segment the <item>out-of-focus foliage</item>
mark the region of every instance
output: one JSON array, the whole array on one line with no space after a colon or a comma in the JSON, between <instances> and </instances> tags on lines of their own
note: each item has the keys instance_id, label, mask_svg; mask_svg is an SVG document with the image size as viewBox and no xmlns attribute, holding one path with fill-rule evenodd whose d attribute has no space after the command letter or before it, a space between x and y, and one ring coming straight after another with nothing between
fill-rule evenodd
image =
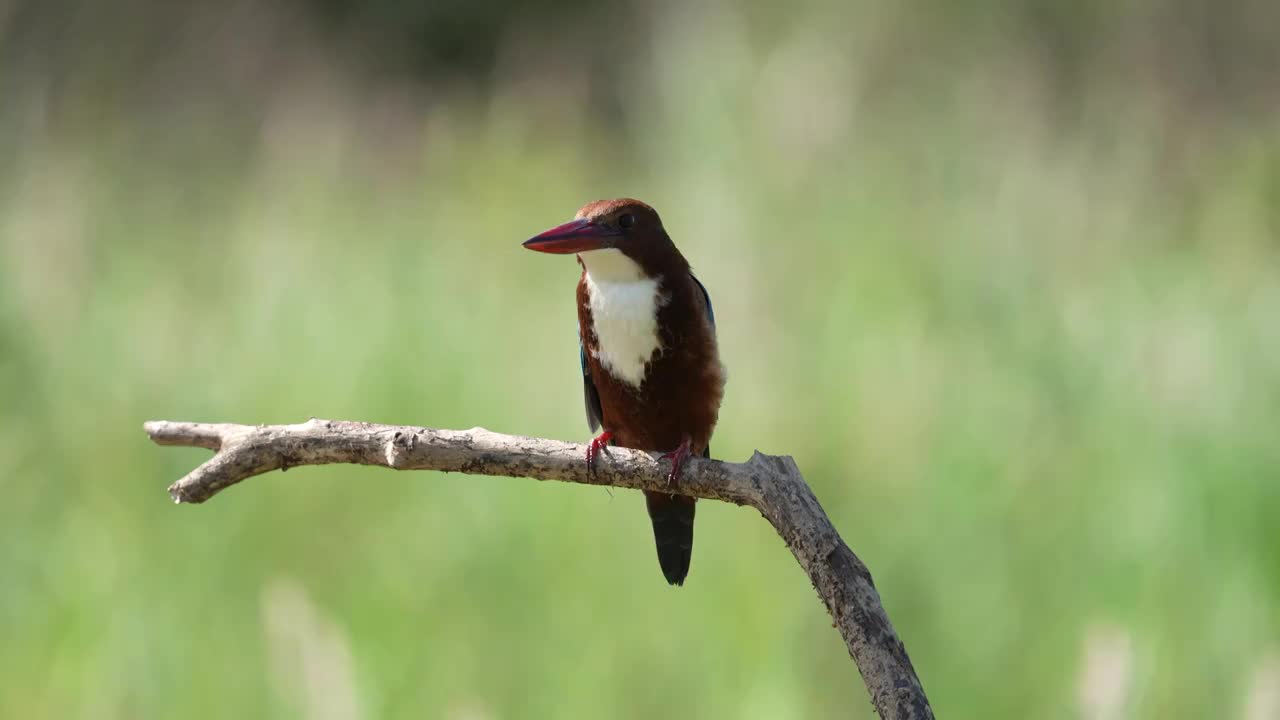
<instances>
[{"instance_id":1,"label":"out-of-focus foliage","mask_svg":"<svg viewBox=\"0 0 1280 720\"><path fill-rule=\"evenodd\" d=\"M727 460L761 451L793 453L846 539L867 561L940 715L954 718L1275 717L1280 673L1280 146L1273 4L983 2L631 5L608 8L475 6L0 2L0 718L212 718L871 717L864 690L811 587L764 521L742 509L703 504L689 585L669 590L657 568L642 502L634 494L505 480L324 467L259 478L199 508L172 508L162 490L207 453L151 447L139 427L148 418L283 422L323 416L585 438L574 338L573 263L522 252L519 242L600 196L634 195L653 203L713 294L730 383L714 448Z\"/></svg>"}]
</instances>

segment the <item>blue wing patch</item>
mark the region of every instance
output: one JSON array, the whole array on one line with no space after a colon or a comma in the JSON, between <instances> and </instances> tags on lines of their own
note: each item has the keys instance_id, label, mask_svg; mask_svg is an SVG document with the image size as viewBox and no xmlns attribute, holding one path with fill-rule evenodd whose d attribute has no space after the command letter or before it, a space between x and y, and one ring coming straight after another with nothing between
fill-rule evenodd
<instances>
[{"instance_id":1,"label":"blue wing patch","mask_svg":"<svg viewBox=\"0 0 1280 720\"><path fill-rule=\"evenodd\" d=\"M714 332L716 325L714 311L709 294L704 285L691 273L691 277L701 291L706 303L707 312ZM709 445L703 450L703 457L710 458L710 449Z\"/></svg>"},{"instance_id":2,"label":"blue wing patch","mask_svg":"<svg viewBox=\"0 0 1280 720\"><path fill-rule=\"evenodd\" d=\"M714 330L715 326L715 316L711 300L708 292L703 284L691 273L690 276L694 281L700 290L705 301L709 318Z\"/></svg>"},{"instance_id":3,"label":"blue wing patch","mask_svg":"<svg viewBox=\"0 0 1280 720\"><path fill-rule=\"evenodd\" d=\"M580 339L579 343L581 372L583 377L585 409L590 431L594 433L601 427L603 413L598 391L592 379L585 348Z\"/></svg>"}]
</instances>

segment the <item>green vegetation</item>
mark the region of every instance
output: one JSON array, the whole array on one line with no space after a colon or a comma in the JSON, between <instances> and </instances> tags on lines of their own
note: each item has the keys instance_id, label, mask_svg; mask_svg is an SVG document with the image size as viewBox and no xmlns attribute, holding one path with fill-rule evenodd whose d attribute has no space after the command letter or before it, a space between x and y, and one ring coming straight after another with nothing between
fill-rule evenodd
<instances>
[{"instance_id":1,"label":"green vegetation","mask_svg":"<svg viewBox=\"0 0 1280 720\"><path fill-rule=\"evenodd\" d=\"M653 203L713 294L730 383L713 449L726 460L760 451L793 454L850 545L867 561L940 717L1086 718L1080 699L1115 681L1126 718L1240 717L1280 651L1280 147L1273 118L1192 116L1147 86L1099 87L1066 119L1018 58L958 62L937 79L918 66L891 88L821 15L766 43L731 17L665 18L665 41L638 54L615 124L583 120L593 102L570 81L531 86L510 66L489 95L432 94L324 73L282 76L253 122L223 122L226 110L126 104L8 83L0 173L0 718L323 717L308 708L355 706L363 718L871 717L865 690L808 582L764 521L748 510L703 503L689 585L675 591L662 582L639 495L525 481L328 467L260 477L199 507L170 506L163 489L207 454L150 446L140 428L145 419L290 422L315 416L494 430L584 440L570 265L522 251L518 243L597 197L631 195ZM92 84L82 67L63 82Z\"/></svg>"}]
</instances>

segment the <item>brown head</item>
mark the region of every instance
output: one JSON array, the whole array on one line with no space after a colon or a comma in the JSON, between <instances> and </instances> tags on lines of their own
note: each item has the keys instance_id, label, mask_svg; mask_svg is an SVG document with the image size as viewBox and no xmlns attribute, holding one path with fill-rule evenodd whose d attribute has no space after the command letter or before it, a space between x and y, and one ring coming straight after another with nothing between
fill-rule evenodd
<instances>
[{"instance_id":1,"label":"brown head","mask_svg":"<svg viewBox=\"0 0 1280 720\"><path fill-rule=\"evenodd\" d=\"M652 207L638 200L623 198L590 202L579 210L574 220L552 228L524 242L524 247L541 252L557 254L577 254L581 263L594 275L599 273L616 274L637 273L653 278L688 269L688 264L667 234L657 213Z\"/></svg>"}]
</instances>

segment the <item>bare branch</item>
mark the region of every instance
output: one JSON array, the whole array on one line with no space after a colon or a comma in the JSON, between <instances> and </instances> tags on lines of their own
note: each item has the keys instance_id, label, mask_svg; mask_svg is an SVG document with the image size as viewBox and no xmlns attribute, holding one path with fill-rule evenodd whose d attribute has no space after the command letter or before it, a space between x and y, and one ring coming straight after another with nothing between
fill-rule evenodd
<instances>
[{"instance_id":1,"label":"bare branch","mask_svg":"<svg viewBox=\"0 0 1280 720\"><path fill-rule=\"evenodd\" d=\"M156 421L145 423L146 433L159 445L203 447L216 451L215 456L168 488L174 502L203 503L223 489L255 475L296 466L341 463L382 466L400 470L424 470L518 477L667 492L752 506L772 524L809 577L827 607L861 673L877 712L887 720L923 720L934 716L906 652L884 610L868 569L841 539L791 458L756 454L744 464L694 458L686 465L677 487L667 486L664 468L654 456L635 450L608 447L593 476L586 470L585 446L552 440L499 434L479 428L461 431L314 419L302 424L256 426Z\"/></svg>"}]
</instances>

